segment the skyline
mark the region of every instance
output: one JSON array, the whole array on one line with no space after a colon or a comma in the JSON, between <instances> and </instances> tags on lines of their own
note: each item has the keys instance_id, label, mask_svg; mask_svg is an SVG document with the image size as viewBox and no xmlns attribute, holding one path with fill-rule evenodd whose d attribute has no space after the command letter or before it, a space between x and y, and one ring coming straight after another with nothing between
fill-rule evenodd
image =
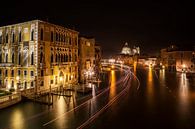
<instances>
[{"instance_id":1,"label":"skyline","mask_svg":"<svg viewBox=\"0 0 195 129\"><path fill-rule=\"evenodd\" d=\"M36 0L29 4L29 2L23 0L19 2L12 2L9 7L3 6L0 10L5 12L0 15L1 20L0 26L12 24L19 22L23 22L31 20L38 19L46 21L79 31L81 35L87 35L95 37L96 41L102 46L103 50L103 55L107 56L111 54L115 54L120 52L125 42L128 42L130 46L140 46L141 53L146 53L150 52L155 53L159 52L160 48L167 47L171 44L175 44L183 47L185 46L192 47L195 41L193 37L195 33L193 30L194 26L193 14L195 11L193 8L191 3L183 2L184 3L178 2L134 2L129 3L123 2L118 3L106 1L103 2L99 1L65 1L59 0L54 3L47 1L41 1L37 4ZM36 7L37 8L33 9L34 4L32 3L36 3ZM8 11L3 11L6 9Z\"/></svg>"}]
</instances>

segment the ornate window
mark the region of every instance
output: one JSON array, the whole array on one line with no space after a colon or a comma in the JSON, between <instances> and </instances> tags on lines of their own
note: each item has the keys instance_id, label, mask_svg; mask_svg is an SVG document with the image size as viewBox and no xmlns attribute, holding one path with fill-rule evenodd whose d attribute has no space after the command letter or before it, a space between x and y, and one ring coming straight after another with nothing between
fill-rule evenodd
<instances>
[{"instance_id":1,"label":"ornate window","mask_svg":"<svg viewBox=\"0 0 195 129\"><path fill-rule=\"evenodd\" d=\"M34 39L34 29L32 29L31 32L31 41L35 40Z\"/></svg>"},{"instance_id":2,"label":"ornate window","mask_svg":"<svg viewBox=\"0 0 195 129\"><path fill-rule=\"evenodd\" d=\"M34 52L32 52L31 55L31 65L34 65Z\"/></svg>"},{"instance_id":3,"label":"ornate window","mask_svg":"<svg viewBox=\"0 0 195 129\"><path fill-rule=\"evenodd\" d=\"M15 60L14 56L14 52L12 55L12 63L14 63L14 58Z\"/></svg>"}]
</instances>

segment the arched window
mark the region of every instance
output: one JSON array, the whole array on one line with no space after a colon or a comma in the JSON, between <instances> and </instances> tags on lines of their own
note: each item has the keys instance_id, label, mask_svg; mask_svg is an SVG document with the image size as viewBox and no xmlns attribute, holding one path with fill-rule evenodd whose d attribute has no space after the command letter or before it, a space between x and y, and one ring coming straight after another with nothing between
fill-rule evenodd
<instances>
[{"instance_id":1,"label":"arched window","mask_svg":"<svg viewBox=\"0 0 195 129\"><path fill-rule=\"evenodd\" d=\"M53 63L53 54L51 54L51 63Z\"/></svg>"},{"instance_id":2,"label":"arched window","mask_svg":"<svg viewBox=\"0 0 195 129\"><path fill-rule=\"evenodd\" d=\"M19 41L20 43L22 39L22 35L20 30L19 35Z\"/></svg>"},{"instance_id":3,"label":"arched window","mask_svg":"<svg viewBox=\"0 0 195 129\"><path fill-rule=\"evenodd\" d=\"M0 54L0 63L2 63L2 54Z\"/></svg>"},{"instance_id":4,"label":"arched window","mask_svg":"<svg viewBox=\"0 0 195 129\"><path fill-rule=\"evenodd\" d=\"M58 40L60 42L61 37L59 33L58 37L59 35Z\"/></svg>"},{"instance_id":5,"label":"arched window","mask_svg":"<svg viewBox=\"0 0 195 129\"><path fill-rule=\"evenodd\" d=\"M68 55L66 55L66 62L68 62Z\"/></svg>"},{"instance_id":6,"label":"arched window","mask_svg":"<svg viewBox=\"0 0 195 129\"><path fill-rule=\"evenodd\" d=\"M56 31L56 41L58 41L58 33Z\"/></svg>"},{"instance_id":7,"label":"arched window","mask_svg":"<svg viewBox=\"0 0 195 129\"><path fill-rule=\"evenodd\" d=\"M58 61L58 57L56 53L55 61L57 64Z\"/></svg>"},{"instance_id":8,"label":"arched window","mask_svg":"<svg viewBox=\"0 0 195 129\"><path fill-rule=\"evenodd\" d=\"M63 61L64 60L65 63L66 61L66 55L64 53L63 59L64 57Z\"/></svg>"},{"instance_id":9,"label":"arched window","mask_svg":"<svg viewBox=\"0 0 195 129\"><path fill-rule=\"evenodd\" d=\"M21 53L19 53L18 56L18 65L21 65Z\"/></svg>"},{"instance_id":10,"label":"arched window","mask_svg":"<svg viewBox=\"0 0 195 129\"><path fill-rule=\"evenodd\" d=\"M63 60L63 55L61 55L61 62L65 62Z\"/></svg>"},{"instance_id":11,"label":"arched window","mask_svg":"<svg viewBox=\"0 0 195 129\"><path fill-rule=\"evenodd\" d=\"M8 63L8 54L6 54L5 62Z\"/></svg>"},{"instance_id":12,"label":"arched window","mask_svg":"<svg viewBox=\"0 0 195 129\"><path fill-rule=\"evenodd\" d=\"M6 43L8 43L8 32L6 35Z\"/></svg>"},{"instance_id":13,"label":"arched window","mask_svg":"<svg viewBox=\"0 0 195 129\"><path fill-rule=\"evenodd\" d=\"M14 81L12 79L11 87L14 88Z\"/></svg>"},{"instance_id":14,"label":"arched window","mask_svg":"<svg viewBox=\"0 0 195 129\"><path fill-rule=\"evenodd\" d=\"M14 63L14 58L15 60L14 56L14 52L12 55L12 63Z\"/></svg>"},{"instance_id":15,"label":"arched window","mask_svg":"<svg viewBox=\"0 0 195 129\"><path fill-rule=\"evenodd\" d=\"M0 35L0 45L2 42L2 35Z\"/></svg>"},{"instance_id":16,"label":"arched window","mask_svg":"<svg viewBox=\"0 0 195 129\"><path fill-rule=\"evenodd\" d=\"M43 39L43 29L41 27L41 37L40 37L42 41Z\"/></svg>"},{"instance_id":17,"label":"arched window","mask_svg":"<svg viewBox=\"0 0 195 129\"><path fill-rule=\"evenodd\" d=\"M60 53L58 56L58 62L62 61L60 59Z\"/></svg>"},{"instance_id":18,"label":"arched window","mask_svg":"<svg viewBox=\"0 0 195 129\"><path fill-rule=\"evenodd\" d=\"M72 60L71 53L69 56L69 62L73 61Z\"/></svg>"},{"instance_id":19,"label":"arched window","mask_svg":"<svg viewBox=\"0 0 195 129\"><path fill-rule=\"evenodd\" d=\"M35 40L34 39L34 29L32 29L31 32L31 41Z\"/></svg>"},{"instance_id":20,"label":"arched window","mask_svg":"<svg viewBox=\"0 0 195 129\"><path fill-rule=\"evenodd\" d=\"M75 53L75 62L77 62L77 55Z\"/></svg>"},{"instance_id":21,"label":"arched window","mask_svg":"<svg viewBox=\"0 0 195 129\"><path fill-rule=\"evenodd\" d=\"M32 52L31 55L31 65L34 65L34 52Z\"/></svg>"},{"instance_id":22,"label":"arched window","mask_svg":"<svg viewBox=\"0 0 195 129\"><path fill-rule=\"evenodd\" d=\"M13 31L12 36L12 43L16 42L15 41L15 35Z\"/></svg>"},{"instance_id":23,"label":"arched window","mask_svg":"<svg viewBox=\"0 0 195 129\"><path fill-rule=\"evenodd\" d=\"M43 52L41 52L40 55L40 63L43 63Z\"/></svg>"}]
</instances>

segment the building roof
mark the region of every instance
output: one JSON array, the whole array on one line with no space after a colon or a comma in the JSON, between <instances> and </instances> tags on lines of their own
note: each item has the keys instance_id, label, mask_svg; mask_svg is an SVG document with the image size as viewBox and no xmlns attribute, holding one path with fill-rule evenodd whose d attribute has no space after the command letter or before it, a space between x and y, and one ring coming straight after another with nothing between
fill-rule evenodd
<instances>
[{"instance_id":1,"label":"building roof","mask_svg":"<svg viewBox=\"0 0 195 129\"><path fill-rule=\"evenodd\" d=\"M2 26L0 26L0 28L2 28L14 26L19 25L26 24L30 22L38 22L47 24L60 27L61 28L66 29L73 32L78 33L80 33L78 31L71 29L58 25L48 22L40 20L30 20L32 21L28 21L19 23L13 24Z\"/></svg>"}]
</instances>

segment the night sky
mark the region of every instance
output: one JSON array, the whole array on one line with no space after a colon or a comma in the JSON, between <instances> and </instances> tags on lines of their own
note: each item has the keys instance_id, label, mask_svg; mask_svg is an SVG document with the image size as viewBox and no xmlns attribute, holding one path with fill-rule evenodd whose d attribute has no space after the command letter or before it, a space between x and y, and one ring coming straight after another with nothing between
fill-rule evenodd
<instances>
[{"instance_id":1,"label":"night sky","mask_svg":"<svg viewBox=\"0 0 195 129\"><path fill-rule=\"evenodd\" d=\"M124 43L128 42L130 46L140 46L142 53L156 54L162 47L166 47L171 44L175 44L184 47L192 47L195 43L195 19L194 21L195 13L195 9L192 3L188 2L182 2L176 1L168 2L162 1L164 2L149 1L145 0L145 2L137 0L125 2L119 0L116 2L112 1L88 0L89 1L83 0L52 0L51 2L47 1L40 0L38 1L34 0L30 1L29 0L17 1L7 1L7 3L1 4L0 11L0 26L20 22L37 19L43 20L47 20L52 23L64 26L70 28L75 29L81 33L79 34L85 35L94 36L97 42L102 46L103 50L103 55L108 57L112 54L119 53Z\"/></svg>"}]
</instances>

